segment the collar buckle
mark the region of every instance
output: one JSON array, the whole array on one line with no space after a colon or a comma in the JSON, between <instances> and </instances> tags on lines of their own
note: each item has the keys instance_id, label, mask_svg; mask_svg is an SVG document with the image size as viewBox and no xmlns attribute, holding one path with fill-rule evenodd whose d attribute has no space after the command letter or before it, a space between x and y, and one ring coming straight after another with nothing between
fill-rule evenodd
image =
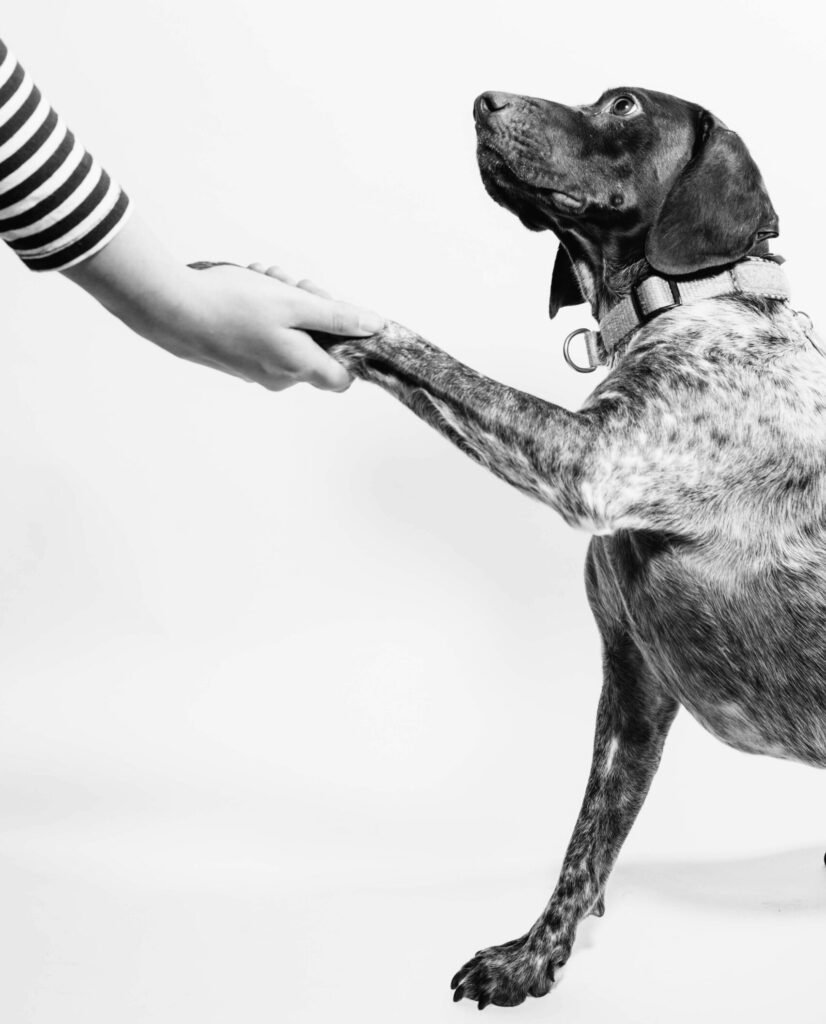
<instances>
[{"instance_id":1,"label":"collar buckle","mask_svg":"<svg viewBox=\"0 0 826 1024\"><path fill-rule=\"evenodd\" d=\"M682 299L678 283L670 278L660 278L656 279L668 285L672 300L671 303L659 304L655 301L646 312L638 290L651 278L646 278L631 287L629 295L633 310L638 320L638 326L642 326L661 313L682 305Z\"/></svg>"}]
</instances>

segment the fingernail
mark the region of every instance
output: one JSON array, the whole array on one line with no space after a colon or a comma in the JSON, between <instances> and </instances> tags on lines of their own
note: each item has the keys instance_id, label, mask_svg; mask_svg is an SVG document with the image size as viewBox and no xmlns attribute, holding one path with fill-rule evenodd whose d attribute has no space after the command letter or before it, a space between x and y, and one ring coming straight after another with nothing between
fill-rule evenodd
<instances>
[{"instance_id":1,"label":"fingernail","mask_svg":"<svg viewBox=\"0 0 826 1024\"><path fill-rule=\"evenodd\" d=\"M376 333L382 329L385 325L385 320L377 314L372 312L361 312L358 319L359 329L371 334Z\"/></svg>"}]
</instances>

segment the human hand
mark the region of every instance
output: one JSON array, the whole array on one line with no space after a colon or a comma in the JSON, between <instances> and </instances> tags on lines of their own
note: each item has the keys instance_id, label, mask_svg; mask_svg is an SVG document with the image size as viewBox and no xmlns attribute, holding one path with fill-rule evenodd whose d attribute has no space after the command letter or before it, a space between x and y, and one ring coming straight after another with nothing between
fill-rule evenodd
<instances>
[{"instance_id":1,"label":"human hand","mask_svg":"<svg viewBox=\"0 0 826 1024\"><path fill-rule=\"evenodd\" d=\"M277 267L254 262L247 269L220 264L198 272L203 282L200 315L165 346L188 359L223 370L277 391L303 381L325 390L344 391L353 381L345 368L314 341L309 332L346 337L366 337L381 329L386 321L376 314L344 302L336 301L323 289L306 279L299 281Z\"/></svg>"},{"instance_id":2,"label":"human hand","mask_svg":"<svg viewBox=\"0 0 826 1024\"><path fill-rule=\"evenodd\" d=\"M160 242L135 215L101 251L63 273L97 299L132 330L182 358L255 382L275 392L303 380L321 389L343 391L352 383L349 372L315 343L309 332L348 337L366 337L381 329L385 321L374 313L330 298L327 293L308 281L296 282L277 268L254 264L249 269L220 263L203 270L190 269L171 257Z\"/></svg>"}]
</instances>

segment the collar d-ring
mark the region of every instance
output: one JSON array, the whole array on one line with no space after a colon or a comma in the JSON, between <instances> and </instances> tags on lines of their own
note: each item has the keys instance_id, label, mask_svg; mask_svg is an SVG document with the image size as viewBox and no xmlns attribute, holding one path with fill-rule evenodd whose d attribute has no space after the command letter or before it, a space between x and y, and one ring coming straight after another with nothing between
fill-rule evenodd
<instances>
[{"instance_id":1,"label":"collar d-ring","mask_svg":"<svg viewBox=\"0 0 826 1024\"><path fill-rule=\"evenodd\" d=\"M590 373L595 371L600 364L598 348L598 333L587 328L578 328L568 334L564 341L563 348L563 356L568 365L579 373ZM570 354L570 346L573 339L580 334L585 334L586 353L590 364L586 366L581 366L574 361Z\"/></svg>"}]
</instances>

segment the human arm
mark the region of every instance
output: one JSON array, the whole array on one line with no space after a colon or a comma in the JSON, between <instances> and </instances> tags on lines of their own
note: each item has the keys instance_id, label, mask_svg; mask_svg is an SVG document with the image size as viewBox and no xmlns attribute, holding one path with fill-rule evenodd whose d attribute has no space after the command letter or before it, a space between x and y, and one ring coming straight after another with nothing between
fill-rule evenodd
<instances>
[{"instance_id":1,"label":"human arm","mask_svg":"<svg viewBox=\"0 0 826 1024\"><path fill-rule=\"evenodd\" d=\"M173 258L162 243L132 212L127 195L74 137L0 39L0 236L32 270L58 270L94 297L135 332L175 354L278 390L302 380L332 390L344 390L351 380L345 370L312 341L308 331L365 336L380 327L383 319L305 288L292 287L283 277L257 274L224 265L199 273Z\"/></svg>"}]
</instances>

